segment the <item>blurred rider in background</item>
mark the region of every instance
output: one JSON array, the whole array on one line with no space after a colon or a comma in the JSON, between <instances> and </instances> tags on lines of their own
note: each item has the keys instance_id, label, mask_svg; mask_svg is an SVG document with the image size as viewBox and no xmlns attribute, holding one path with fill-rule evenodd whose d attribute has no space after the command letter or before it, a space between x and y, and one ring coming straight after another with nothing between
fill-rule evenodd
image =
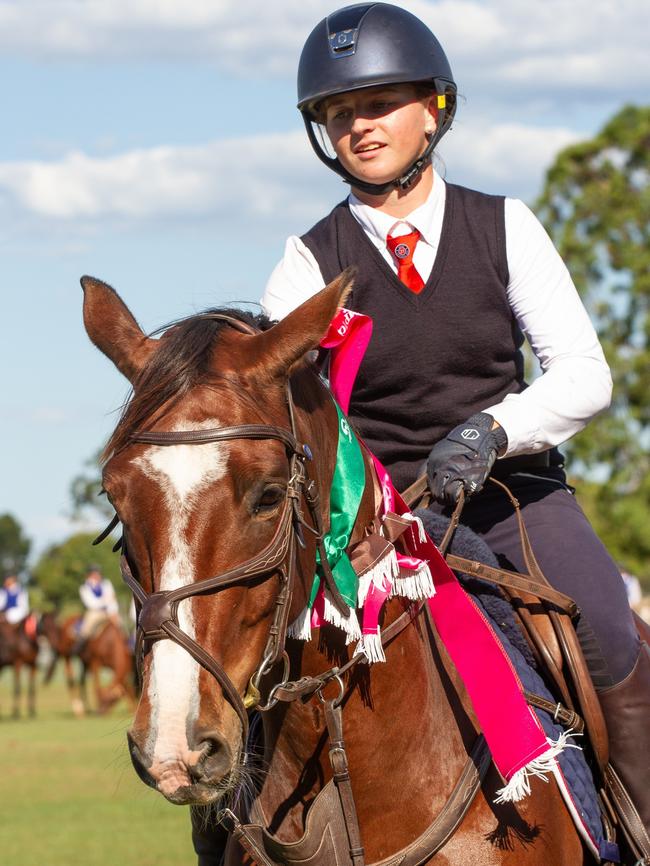
<instances>
[{"instance_id":1,"label":"blurred rider in background","mask_svg":"<svg viewBox=\"0 0 650 866\"><path fill-rule=\"evenodd\" d=\"M28 616L30 611L29 600L27 591L21 584L15 574L9 574L4 580L2 589L0 587L0 614L2 614L7 622L13 625L25 620Z\"/></svg>"},{"instance_id":2,"label":"blurred rider in background","mask_svg":"<svg viewBox=\"0 0 650 866\"><path fill-rule=\"evenodd\" d=\"M109 579L104 578L98 566L92 564L88 569L85 579L79 589L80 598L86 610L81 620L78 633L78 646L74 649L79 652L83 645L97 630L104 623L111 620L118 628L122 628L119 613L119 607L113 585Z\"/></svg>"}]
</instances>

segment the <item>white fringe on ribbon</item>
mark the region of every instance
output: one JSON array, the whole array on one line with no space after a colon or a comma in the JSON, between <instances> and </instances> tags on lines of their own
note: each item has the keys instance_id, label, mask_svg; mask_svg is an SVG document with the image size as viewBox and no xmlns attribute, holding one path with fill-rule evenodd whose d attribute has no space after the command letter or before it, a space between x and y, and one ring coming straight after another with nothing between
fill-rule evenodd
<instances>
[{"instance_id":1,"label":"white fringe on ribbon","mask_svg":"<svg viewBox=\"0 0 650 866\"><path fill-rule=\"evenodd\" d=\"M379 628L377 634L363 634L352 655L357 655L363 653L366 657L369 664L373 663L384 662L386 661L384 650L381 639Z\"/></svg>"},{"instance_id":2,"label":"white fringe on ribbon","mask_svg":"<svg viewBox=\"0 0 650 866\"><path fill-rule=\"evenodd\" d=\"M573 730L568 729L560 734L556 741L547 738L550 748L544 753L530 762L515 773L505 786L497 792L497 796L493 803L519 802L531 793L531 786L530 781L531 777L537 777L548 783L548 775L554 773L557 767L556 758L565 748L581 748L575 744L567 741Z\"/></svg>"},{"instance_id":3,"label":"white fringe on ribbon","mask_svg":"<svg viewBox=\"0 0 650 866\"><path fill-rule=\"evenodd\" d=\"M300 640L307 641L311 639L311 608L305 607L295 620L288 626L287 633L288 637Z\"/></svg>"},{"instance_id":4,"label":"white fringe on ribbon","mask_svg":"<svg viewBox=\"0 0 650 866\"><path fill-rule=\"evenodd\" d=\"M393 581L399 574L400 570L395 549L393 547L388 554L373 567L359 576L358 597L358 607L362 609L368 593L372 585L376 586L378 589L382 589L387 579L391 585Z\"/></svg>"},{"instance_id":5,"label":"white fringe on ribbon","mask_svg":"<svg viewBox=\"0 0 650 866\"><path fill-rule=\"evenodd\" d=\"M431 598L435 595L436 591L432 576L428 565L425 561L416 570L400 569L399 576L394 580L391 592L391 597L396 596L404 597L410 600L415 601Z\"/></svg>"},{"instance_id":6,"label":"white fringe on ribbon","mask_svg":"<svg viewBox=\"0 0 650 866\"><path fill-rule=\"evenodd\" d=\"M356 613L355 609L349 609L347 616L343 616L335 606L332 601L328 591L326 589L324 603L324 617L325 621L344 631L346 635L346 645L361 638L361 630Z\"/></svg>"},{"instance_id":7,"label":"white fringe on ribbon","mask_svg":"<svg viewBox=\"0 0 650 866\"><path fill-rule=\"evenodd\" d=\"M343 616L333 604L328 592L326 590L324 602L324 620L342 630L346 635L346 645L360 639L362 635L355 609L349 609L348 616ZM309 607L305 607L295 620L289 626L287 630L288 637L305 641L310 640L312 635L311 623L312 611Z\"/></svg>"},{"instance_id":8,"label":"white fringe on ribbon","mask_svg":"<svg viewBox=\"0 0 650 866\"><path fill-rule=\"evenodd\" d=\"M410 528L414 533L417 531L418 540L423 543L426 541L427 536L421 518L409 512L408 512L401 515L402 518L407 520L413 524Z\"/></svg>"}]
</instances>

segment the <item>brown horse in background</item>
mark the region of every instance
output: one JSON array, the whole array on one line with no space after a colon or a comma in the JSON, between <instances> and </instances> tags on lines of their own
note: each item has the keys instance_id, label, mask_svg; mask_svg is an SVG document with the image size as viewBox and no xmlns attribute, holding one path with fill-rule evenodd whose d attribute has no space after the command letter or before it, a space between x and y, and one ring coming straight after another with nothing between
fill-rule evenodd
<instances>
[{"instance_id":1,"label":"brown horse in background","mask_svg":"<svg viewBox=\"0 0 650 866\"><path fill-rule=\"evenodd\" d=\"M251 775L245 748L247 722L242 696L251 697L251 680L267 696L269 683L280 681L279 653L266 654L270 632L280 632L289 667L283 679L316 678L334 665L348 665L353 651L339 631L327 625L307 643L284 639L283 626L277 627L276 608L286 603L285 621L292 622L306 605L315 569L317 517L304 503L319 494L325 527L329 524L329 491L335 464L338 420L330 395L307 359L350 289L345 274L274 327L259 334L213 310L173 326L158 340L147 338L117 294L103 283L84 277L84 320L90 338L134 384L134 394L111 440L103 481L124 529L126 557L122 567L146 607L141 697L128 739L133 763L141 778L175 804L221 806L234 800ZM386 664L358 665L340 682L346 751L366 862L403 862L393 856L425 832L444 807L476 741L476 721L457 673L427 623L417 618L386 646ZM494 804L502 781L491 766L457 830L440 851L416 862L459 865L576 866L589 861L554 782L532 779L532 794L522 803ZM305 832L315 800L331 779L325 711L337 689L333 681L321 699L269 702L263 713L264 772L255 795L255 807L269 831L284 842L298 841ZM351 542L361 539L376 510L370 468L366 464L366 486ZM405 613L404 601L393 598L385 608L384 632ZM232 839L227 854L228 866L253 862ZM295 476L302 465L308 475L304 497L295 489ZM214 575L218 586L192 594L193 584ZM181 632L183 645L161 638ZM288 409L286 384L290 381L294 404ZM266 698L252 692L259 708Z\"/></svg>"},{"instance_id":2,"label":"brown horse in background","mask_svg":"<svg viewBox=\"0 0 650 866\"><path fill-rule=\"evenodd\" d=\"M63 658L67 684L71 699L73 711L79 717L90 711L86 683L88 672L92 676L97 710L99 714L107 712L121 697L126 697L133 707L136 702L134 679L133 654L123 630L111 620L106 621L85 643L77 653L78 639L77 628L80 618L77 614L59 622L53 613L42 614L38 631L46 637L52 649L53 656L45 676L45 682L49 683L54 673L58 659ZM102 669L110 669L113 675L109 685L103 686L101 682ZM72 659L76 654L81 664L79 679L75 678Z\"/></svg>"},{"instance_id":3,"label":"brown horse in background","mask_svg":"<svg viewBox=\"0 0 650 866\"><path fill-rule=\"evenodd\" d=\"M13 703L12 714L13 718L19 719L22 696L21 684L23 667L28 670L27 710L30 717L34 717L36 713L36 676L39 648L36 636L28 634L25 628L25 620L11 625L4 617L0 615L0 670L7 665L13 668ZM35 614L30 614L29 620Z\"/></svg>"}]
</instances>

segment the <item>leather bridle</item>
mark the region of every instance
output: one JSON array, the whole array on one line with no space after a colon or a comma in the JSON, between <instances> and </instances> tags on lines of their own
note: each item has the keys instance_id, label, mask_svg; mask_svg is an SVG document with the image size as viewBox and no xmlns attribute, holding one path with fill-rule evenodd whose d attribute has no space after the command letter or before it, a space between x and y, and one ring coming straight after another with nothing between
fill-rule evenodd
<instances>
[{"instance_id":1,"label":"leather bridle","mask_svg":"<svg viewBox=\"0 0 650 866\"><path fill-rule=\"evenodd\" d=\"M140 669L145 656L155 641L169 639L183 648L219 682L225 698L236 712L241 722L244 753L248 732L248 710L260 705L259 680L283 657L286 665L282 685L288 681L288 658L284 650L297 564L297 546L305 547L303 528L314 534L321 557L325 580L335 605L340 607L345 604L338 593L329 569L323 545L323 520L317 483L308 476L306 463L313 458L309 446L298 441L291 386L288 381L286 393L290 429L269 425L248 424L199 430L165 431L137 431L129 437L130 444L148 444L160 446L199 444L242 439L279 441L286 447L290 463L289 480L281 513L272 539L262 551L243 563L223 573L171 590L148 593L134 576L129 565L127 540L123 538L120 565L122 576L140 605L136 635L136 661ZM280 577L280 587L263 657L251 679L244 700L219 662L179 626L178 604L185 599L216 592L227 587L261 577L267 579L276 574ZM222 319L237 330L250 334L259 333L239 320L220 314L209 314L210 318ZM308 505L311 521L304 520L301 506L303 498ZM96 540L102 540L115 523Z\"/></svg>"}]
</instances>

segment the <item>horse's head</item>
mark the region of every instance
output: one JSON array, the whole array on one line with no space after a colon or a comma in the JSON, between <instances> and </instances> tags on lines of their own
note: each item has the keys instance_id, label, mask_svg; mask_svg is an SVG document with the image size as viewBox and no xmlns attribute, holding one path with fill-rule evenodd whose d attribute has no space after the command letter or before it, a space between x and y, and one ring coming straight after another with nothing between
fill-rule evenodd
<instances>
[{"instance_id":1,"label":"horse's head","mask_svg":"<svg viewBox=\"0 0 650 866\"><path fill-rule=\"evenodd\" d=\"M349 275L344 275L272 328L258 332L247 317L230 311L209 311L171 326L160 339L146 337L119 296L104 283L84 277L84 320L89 336L131 382L134 391L107 446L103 482L125 532L123 570L141 605L142 694L129 739L133 762L142 779L176 803L208 803L237 781L247 716L243 701L251 677L258 679L281 654L287 620L303 607L315 560L314 534L306 532L306 550L296 546L296 509L313 522L303 494L310 478L329 484L336 448L326 430L336 423L334 409L306 361L306 354L318 344L350 287ZM294 419L287 398L289 376L293 384Z\"/></svg>"}]
</instances>

